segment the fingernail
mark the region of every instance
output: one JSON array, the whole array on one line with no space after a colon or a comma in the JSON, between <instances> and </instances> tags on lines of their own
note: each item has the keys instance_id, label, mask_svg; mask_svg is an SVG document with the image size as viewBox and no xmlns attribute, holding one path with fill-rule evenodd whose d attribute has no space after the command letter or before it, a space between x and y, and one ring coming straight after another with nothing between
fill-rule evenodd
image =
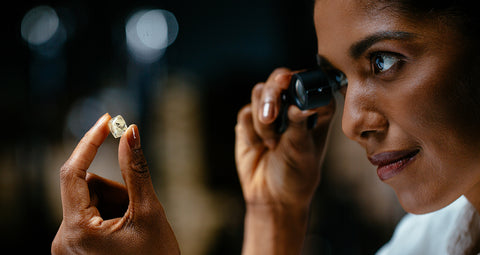
<instances>
[{"instance_id":1,"label":"fingernail","mask_svg":"<svg viewBox=\"0 0 480 255\"><path fill-rule=\"evenodd\" d=\"M263 106L262 117L266 120L271 120L269 119L273 118L274 113L274 109L273 104L272 102L265 102Z\"/></svg>"},{"instance_id":2,"label":"fingernail","mask_svg":"<svg viewBox=\"0 0 480 255\"><path fill-rule=\"evenodd\" d=\"M135 124L131 124L129 129L131 130L131 134L129 134L128 138L128 142L131 149L140 149L141 147L140 138L138 128Z\"/></svg>"}]
</instances>

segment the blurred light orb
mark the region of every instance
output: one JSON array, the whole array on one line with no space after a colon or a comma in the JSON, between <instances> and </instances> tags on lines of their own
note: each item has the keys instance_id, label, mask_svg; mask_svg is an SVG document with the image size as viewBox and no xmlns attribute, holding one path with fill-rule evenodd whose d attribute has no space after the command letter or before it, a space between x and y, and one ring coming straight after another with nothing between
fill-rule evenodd
<instances>
[{"instance_id":1,"label":"blurred light orb","mask_svg":"<svg viewBox=\"0 0 480 255\"><path fill-rule=\"evenodd\" d=\"M54 36L57 31L59 27L59 18L57 14L54 9L48 6L39 6L34 8L27 12L22 20L21 25L21 34L22 38L30 44L35 46L43 44L50 40Z\"/></svg>"},{"instance_id":2,"label":"blurred light orb","mask_svg":"<svg viewBox=\"0 0 480 255\"><path fill-rule=\"evenodd\" d=\"M137 22L136 26L137 30L137 34L141 41L144 45L153 49L162 49L167 47L168 39L168 26L163 13L158 10L153 10L147 12L140 17Z\"/></svg>"},{"instance_id":3,"label":"blurred light orb","mask_svg":"<svg viewBox=\"0 0 480 255\"><path fill-rule=\"evenodd\" d=\"M178 23L175 17L171 12L165 10L156 9L152 10L142 10L135 13L128 19L125 27L127 48L132 56L138 61L144 63L153 63L162 57L166 48L174 42L178 34Z\"/></svg>"}]
</instances>

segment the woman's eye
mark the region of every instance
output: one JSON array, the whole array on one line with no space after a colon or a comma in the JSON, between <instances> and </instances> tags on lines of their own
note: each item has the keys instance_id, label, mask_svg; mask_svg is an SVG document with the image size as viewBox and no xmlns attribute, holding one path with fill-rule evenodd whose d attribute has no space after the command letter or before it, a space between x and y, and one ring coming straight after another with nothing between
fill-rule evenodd
<instances>
[{"instance_id":1,"label":"woman's eye","mask_svg":"<svg viewBox=\"0 0 480 255\"><path fill-rule=\"evenodd\" d=\"M371 59L372 68L375 74L385 72L389 70L397 64L400 60L399 58L391 54L385 53L380 53L373 55Z\"/></svg>"},{"instance_id":2,"label":"woman's eye","mask_svg":"<svg viewBox=\"0 0 480 255\"><path fill-rule=\"evenodd\" d=\"M347 85L348 84L348 80L346 76L343 72L337 71L339 72L336 72L335 76L335 80L340 87L343 87Z\"/></svg>"}]
</instances>

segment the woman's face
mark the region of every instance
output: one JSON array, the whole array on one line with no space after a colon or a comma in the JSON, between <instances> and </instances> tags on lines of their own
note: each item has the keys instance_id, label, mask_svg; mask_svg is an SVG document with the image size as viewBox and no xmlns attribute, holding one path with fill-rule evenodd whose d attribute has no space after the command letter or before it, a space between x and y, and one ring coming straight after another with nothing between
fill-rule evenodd
<instances>
[{"instance_id":1,"label":"woman's face","mask_svg":"<svg viewBox=\"0 0 480 255\"><path fill-rule=\"evenodd\" d=\"M391 7L366 3L371 1L349 0L317 0L314 17L318 42L318 54L334 68L344 73L349 81L345 91L345 101L342 126L345 135L363 145L372 164L378 165L377 174L381 180L393 187L404 209L413 213L425 213L442 208L473 189L480 181L480 139L477 107L472 107L471 99L479 96L466 81L473 78L471 72L476 54L469 51L460 33L439 20L427 19L423 16L415 18L403 17Z\"/></svg>"}]
</instances>

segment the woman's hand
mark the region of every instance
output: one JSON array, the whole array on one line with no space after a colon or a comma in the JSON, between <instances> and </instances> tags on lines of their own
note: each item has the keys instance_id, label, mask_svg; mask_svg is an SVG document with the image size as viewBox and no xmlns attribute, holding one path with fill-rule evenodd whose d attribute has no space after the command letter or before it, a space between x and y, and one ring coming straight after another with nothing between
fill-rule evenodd
<instances>
[{"instance_id":1,"label":"woman's hand","mask_svg":"<svg viewBox=\"0 0 480 255\"><path fill-rule=\"evenodd\" d=\"M111 117L106 113L86 134L79 143L69 159L65 163L60 171L61 191L63 210L63 220L56 236L52 244L52 254L180 254L178 245L173 232L167 220L163 209L155 194L148 167L141 148L138 128L134 125L130 126L120 140L118 155L121 172L126 185L102 178L87 171L96 154L97 150L109 133L108 122Z\"/></svg>"},{"instance_id":2,"label":"woman's hand","mask_svg":"<svg viewBox=\"0 0 480 255\"><path fill-rule=\"evenodd\" d=\"M246 106L239 112L236 130L236 144L235 153L237 168L247 208L245 224L244 254L294 254L300 251L306 229L306 224L308 209L312 198L320 179L324 149L331 120L333 116L335 105L333 101L327 106L312 110L302 111L293 106L289 107L288 112L289 124L287 129L282 135L276 132L274 121L279 113L281 92L288 88L292 74L290 70L282 68L274 71L265 83L256 84L252 92L251 104ZM317 124L312 128L307 127L308 118L317 113Z\"/></svg>"},{"instance_id":3,"label":"woman's hand","mask_svg":"<svg viewBox=\"0 0 480 255\"><path fill-rule=\"evenodd\" d=\"M280 108L280 95L282 91L288 88L292 72L284 68L273 71L266 83L257 84L252 91L251 104L246 106L239 112L236 130L236 163L245 198L247 204L281 204L299 206L308 206L320 178L320 172L329 124L334 112L334 100L327 106L312 110L302 111L294 106L288 108L289 127L283 134L276 133L274 123ZM317 123L313 129L309 129L307 123L308 117L317 114Z\"/></svg>"}]
</instances>

